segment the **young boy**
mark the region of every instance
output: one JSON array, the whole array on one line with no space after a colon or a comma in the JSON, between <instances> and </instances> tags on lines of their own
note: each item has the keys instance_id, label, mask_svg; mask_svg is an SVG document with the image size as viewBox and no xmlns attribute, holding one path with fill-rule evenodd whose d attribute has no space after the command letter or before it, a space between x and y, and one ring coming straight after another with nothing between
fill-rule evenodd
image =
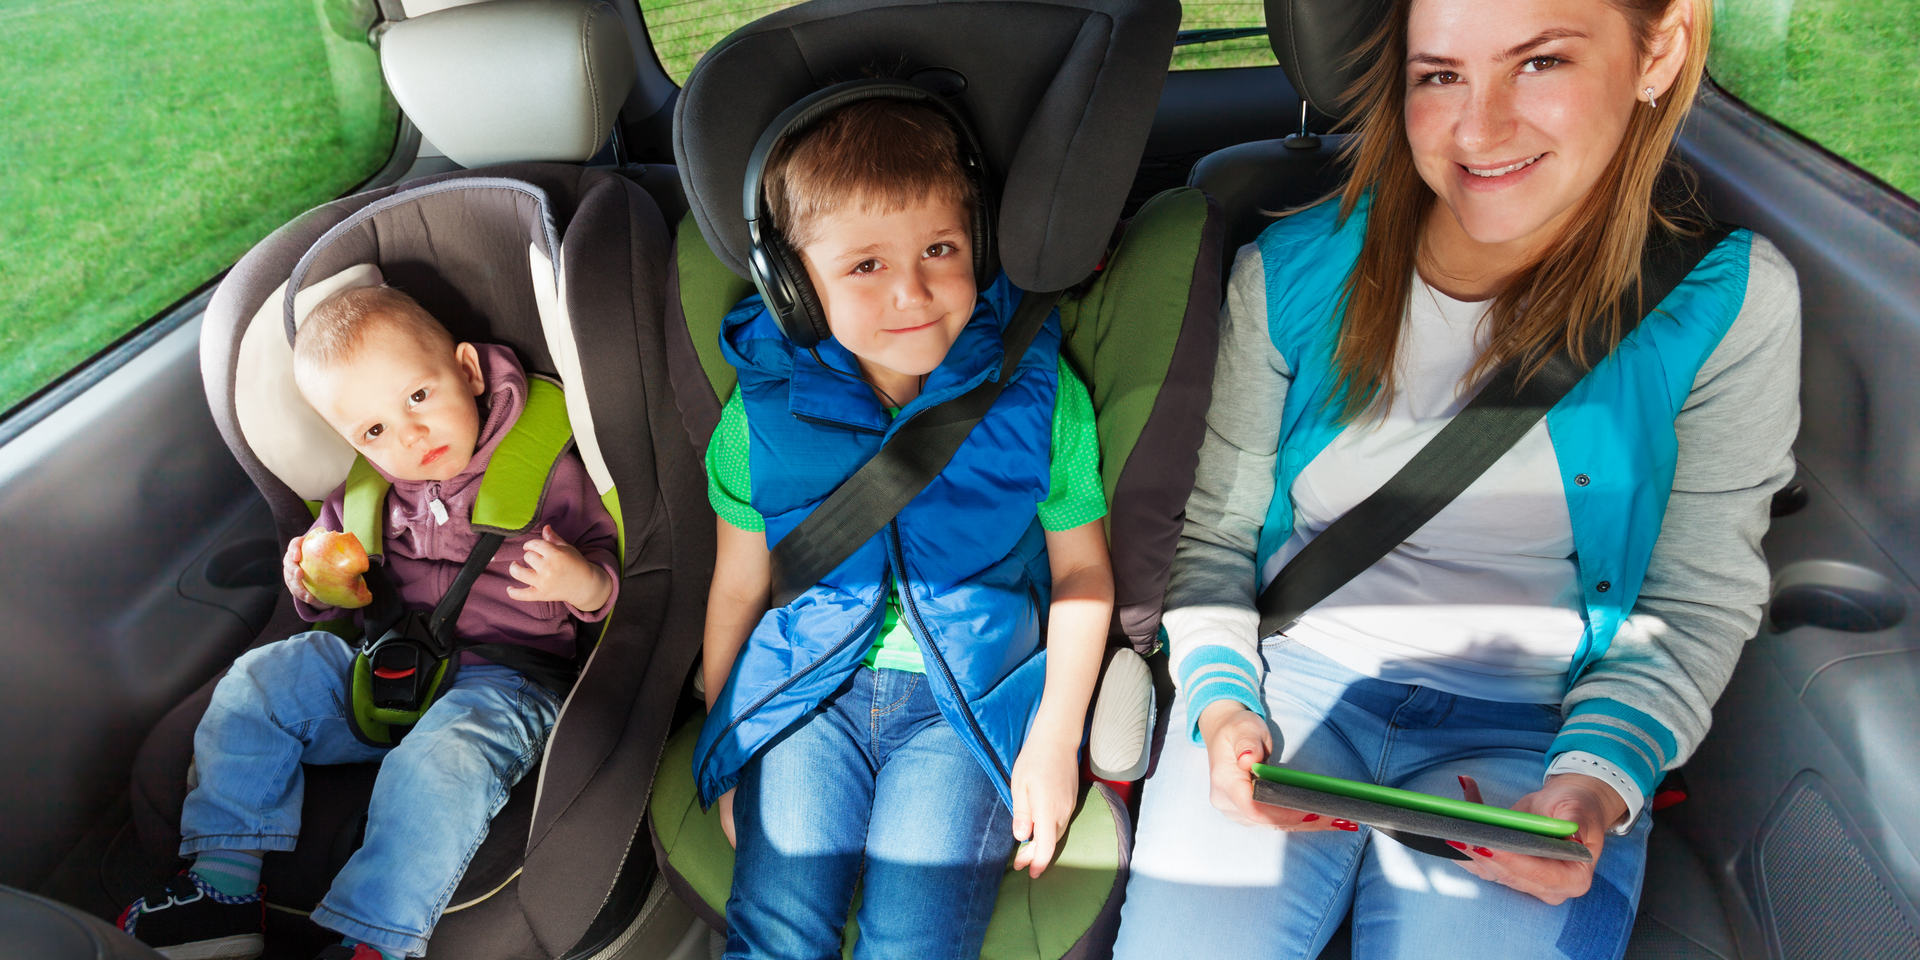
<instances>
[{"instance_id":1,"label":"young boy","mask_svg":"<svg viewBox=\"0 0 1920 960\"><path fill-rule=\"evenodd\" d=\"M331 633L314 631L257 648L240 657L218 685L194 739L198 779L183 808L181 856L195 858L192 867L123 911L119 926L171 957L254 958L264 949L260 870L263 852L295 848L303 793L301 764L380 762L363 844L342 869L311 919L347 938L319 954L326 960L391 960L424 953L431 931L511 788L536 761L560 707L560 697L516 671L464 653L454 681L396 747L372 747L357 739L345 714L354 649ZM509 347L455 343L444 327L407 295L387 287L359 287L333 294L312 311L295 338L295 380L306 400L392 485L385 499L384 561L387 575L408 610L430 610L436 605L479 538L469 519L488 460L526 407L528 379ZM616 529L575 453L555 464L533 533L504 542L475 584L455 626L461 640L518 644L572 657L576 620L603 619L617 594ZM301 539L294 539L284 557L284 577L303 618L314 623L349 613L318 606L300 571ZM344 484L327 498L315 527L341 531Z\"/></svg>"},{"instance_id":2,"label":"young boy","mask_svg":"<svg viewBox=\"0 0 1920 960\"><path fill-rule=\"evenodd\" d=\"M976 197L949 121L926 105L874 99L852 104L786 142L764 178L773 221L804 264L833 336L813 351L796 349L756 297L746 299L723 322L722 348L741 376L708 451L710 499L719 516L717 560L705 636L704 678L709 712L693 762L703 802L717 802L737 852L728 917L728 958L837 957L856 883L861 884L859 956L977 957L1014 842L1026 841L1013 865L1041 874L1078 800L1078 747L1111 613L1112 577L1101 520L1106 513L1090 397L1059 357L1059 318L1049 318L993 407L941 474L879 535L792 604L769 612L770 548L871 456L894 427L1000 371L1003 331L1022 295L1003 277L977 292L970 227Z\"/></svg>"}]
</instances>

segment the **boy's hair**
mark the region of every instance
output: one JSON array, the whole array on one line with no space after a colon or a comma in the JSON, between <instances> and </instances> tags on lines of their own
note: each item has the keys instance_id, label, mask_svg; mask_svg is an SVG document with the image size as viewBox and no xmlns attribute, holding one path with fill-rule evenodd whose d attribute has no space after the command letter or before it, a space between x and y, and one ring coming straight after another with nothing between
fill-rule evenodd
<instances>
[{"instance_id":1,"label":"boy's hair","mask_svg":"<svg viewBox=\"0 0 1920 960\"><path fill-rule=\"evenodd\" d=\"M867 100L840 109L796 137L783 142L770 160L763 179L770 212L787 243L796 250L812 242L819 218L851 208L887 214L930 199L959 203L969 218L980 199L960 160L958 135L948 119L929 105L897 100Z\"/></svg>"},{"instance_id":2,"label":"boy's hair","mask_svg":"<svg viewBox=\"0 0 1920 960\"><path fill-rule=\"evenodd\" d=\"M456 342L447 329L406 293L385 285L349 287L333 293L316 305L298 328L293 349L296 369L326 369L353 358L373 330L385 328L404 332L429 353L452 354Z\"/></svg>"}]
</instances>

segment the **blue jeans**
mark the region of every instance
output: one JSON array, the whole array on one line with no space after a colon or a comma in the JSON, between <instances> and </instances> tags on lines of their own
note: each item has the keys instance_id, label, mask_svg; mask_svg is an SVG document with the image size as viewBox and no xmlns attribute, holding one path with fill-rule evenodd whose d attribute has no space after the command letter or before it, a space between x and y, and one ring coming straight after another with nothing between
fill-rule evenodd
<instances>
[{"instance_id":1,"label":"blue jeans","mask_svg":"<svg viewBox=\"0 0 1920 960\"><path fill-rule=\"evenodd\" d=\"M1351 909L1354 960L1490 957L1616 960L1624 953L1637 905L1651 820L1645 813L1626 836L1607 835L1590 892L1557 906L1478 878L1446 860L1410 850L1369 829L1291 834L1234 823L1210 804L1207 753L1184 736L1185 700L1177 696L1172 708L1173 721L1154 775L1146 784L1116 956L1120 960L1238 957L1310 960L1317 956ZM1303 770L1458 798L1460 773L1476 777L1489 804L1508 806L1543 783L1544 755L1561 723L1558 706L1486 701L1368 678L1281 636L1263 642L1264 697L1283 761Z\"/></svg>"},{"instance_id":2,"label":"blue jeans","mask_svg":"<svg viewBox=\"0 0 1920 960\"><path fill-rule=\"evenodd\" d=\"M317 923L395 954L425 954L430 933L510 790L537 761L561 705L552 693L515 671L491 664L461 667L455 681L395 748L371 747L356 739L347 720L348 674L354 650L330 632L308 632L257 648L241 656L218 685L194 738L198 784L187 796L182 814L182 857L213 849L283 851L295 848L303 798L303 764L380 763L363 844L342 869L311 918Z\"/></svg>"},{"instance_id":3,"label":"blue jeans","mask_svg":"<svg viewBox=\"0 0 1920 960\"><path fill-rule=\"evenodd\" d=\"M938 711L925 674L862 667L836 694L781 735L744 767L733 807L738 842L731 895L727 905L727 960L837 958L857 883L862 885L856 960L978 958L1013 844L1010 814L987 774Z\"/></svg>"}]
</instances>

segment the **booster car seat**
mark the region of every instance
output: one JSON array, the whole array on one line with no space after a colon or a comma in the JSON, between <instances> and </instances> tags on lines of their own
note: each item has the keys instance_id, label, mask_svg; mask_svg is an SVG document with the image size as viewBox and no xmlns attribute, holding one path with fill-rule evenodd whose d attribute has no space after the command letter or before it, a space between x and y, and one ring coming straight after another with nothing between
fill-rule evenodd
<instances>
[{"instance_id":1,"label":"booster car seat","mask_svg":"<svg viewBox=\"0 0 1920 960\"><path fill-rule=\"evenodd\" d=\"M711 437L736 378L717 346L721 318L754 288L744 277L749 239L740 211L740 187L752 145L782 109L827 83L870 75L876 65L900 79L932 71L970 117L998 182L1000 263L1017 286L1027 290L1070 290L1060 303L1066 355L1090 389L1096 414L1117 584L1112 653L1096 703L1088 758L1097 778L1125 783L1146 773L1154 696L1143 655L1158 648L1158 614L1201 441L1217 342L1221 238L1218 211L1198 190L1184 188L1155 197L1125 226L1117 222L1147 137L1180 14L1177 4L1160 0L1102 0L900 3L895 0L817 0L769 16L739 30L707 53L687 81L676 117L675 143L691 215L679 225L669 292L669 363L688 431L702 449ZM1036 882L1023 873L1007 875L981 956L994 959L1108 956L1125 885L1132 822L1125 802L1111 784L1090 784L1053 867ZM655 781L649 822L664 876L709 925L723 931L733 858L714 812L698 808L690 764L700 720L698 711L672 738Z\"/></svg>"},{"instance_id":2,"label":"booster car seat","mask_svg":"<svg viewBox=\"0 0 1920 960\"><path fill-rule=\"evenodd\" d=\"M303 403L290 378L292 324L330 288L385 279L413 295L460 339L509 344L530 374L564 385L567 418L588 473L621 527L623 573L618 605L582 639L595 642L548 742L542 764L512 792L433 934L429 956L474 959L600 955L632 921L654 875L640 816L679 687L698 648L712 553L712 522L700 466L670 394L662 321L670 238L655 201L631 178L579 166L603 145L633 78L632 55L619 16L601 0L500 0L442 10L399 22L382 38L384 69L403 108L463 170L350 196L308 212L258 244L224 279L207 311L202 334L202 371L216 424L270 506L282 542L305 531L317 502L345 477L353 452ZM303 958L333 937L303 919L359 842L376 766L308 767L300 846L266 858L270 954ZM177 846L180 805L188 788L193 734L212 684L168 716L143 745L132 794L140 849L164 862ZM537 108L505 116L476 107L474 90L510 82ZM262 643L303 630L285 597Z\"/></svg>"}]
</instances>

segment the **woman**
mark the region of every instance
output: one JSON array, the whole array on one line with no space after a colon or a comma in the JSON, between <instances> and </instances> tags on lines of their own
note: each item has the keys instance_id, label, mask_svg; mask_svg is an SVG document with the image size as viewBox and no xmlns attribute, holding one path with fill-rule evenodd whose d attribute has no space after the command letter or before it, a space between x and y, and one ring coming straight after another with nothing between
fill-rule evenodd
<instances>
[{"instance_id":1,"label":"woman","mask_svg":"<svg viewBox=\"0 0 1920 960\"><path fill-rule=\"evenodd\" d=\"M1117 957L1315 957L1351 909L1355 957L1620 957L1634 921L1656 782L1695 748L1767 593L1761 549L1771 493L1790 479L1798 412L1798 292L1792 269L1768 242L1741 229L1715 247L1655 313L1623 337L1610 305L1636 282L1648 231L1699 231L1699 220L1657 203L1655 186L1702 75L1710 25L1709 0L1397 0L1362 61L1352 175L1336 200L1280 220L1238 255L1227 301L1214 400L1165 615L1178 694L1158 768L1146 787ZM1255 595L1305 544L1395 474L1507 360L1537 361L1564 347L1593 372L1477 481L1405 543L1277 634L1259 637ZM1250 769L1258 761L1570 819L1595 862L1581 865L1456 844L1470 859L1456 863L1413 851L1356 824L1253 803ZM1585 357L1577 346L1596 323L1611 354Z\"/></svg>"}]
</instances>

